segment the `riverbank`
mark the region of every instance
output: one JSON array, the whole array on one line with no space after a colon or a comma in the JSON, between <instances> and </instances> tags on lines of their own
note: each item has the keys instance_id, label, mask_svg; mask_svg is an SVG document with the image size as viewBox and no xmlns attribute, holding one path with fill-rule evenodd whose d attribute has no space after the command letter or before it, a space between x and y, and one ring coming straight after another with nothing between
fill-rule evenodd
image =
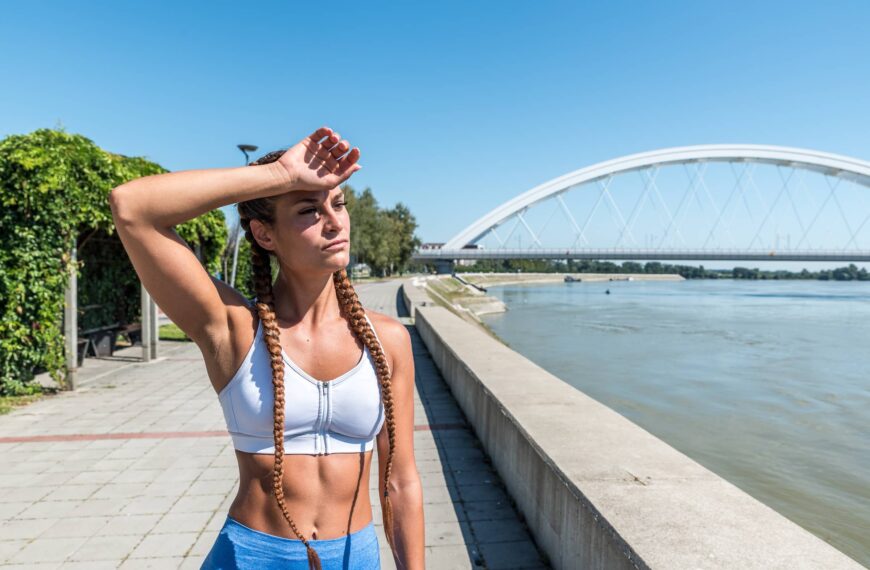
<instances>
[{"instance_id":1,"label":"riverbank","mask_svg":"<svg viewBox=\"0 0 870 570\"><path fill-rule=\"evenodd\" d=\"M494 337L498 338L481 319L483 315L506 312L508 307L499 298L486 294L486 288L491 286L562 283L568 275L576 282L584 283L619 281L685 281L682 276L675 274L628 274L606 273L458 273L454 275L429 276L421 278L431 298L464 319L481 327Z\"/></svg>"},{"instance_id":2,"label":"riverbank","mask_svg":"<svg viewBox=\"0 0 870 570\"><path fill-rule=\"evenodd\" d=\"M570 276L577 281L588 282L615 281L684 281L683 276L676 274L612 273L470 273L463 272L456 275L476 286L484 287L502 285L552 283L563 282L566 276Z\"/></svg>"}]
</instances>

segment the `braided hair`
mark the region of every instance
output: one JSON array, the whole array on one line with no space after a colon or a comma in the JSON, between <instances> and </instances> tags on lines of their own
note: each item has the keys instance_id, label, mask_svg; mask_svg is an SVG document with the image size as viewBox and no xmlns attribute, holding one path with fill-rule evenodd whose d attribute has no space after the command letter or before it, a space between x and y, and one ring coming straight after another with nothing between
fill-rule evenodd
<instances>
[{"instance_id":1,"label":"braided hair","mask_svg":"<svg viewBox=\"0 0 870 570\"><path fill-rule=\"evenodd\" d=\"M306 546L310 570L321 570L320 558L309 542L299 531L286 508L283 488L284 424L285 401L284 382L284 367L273 293L270 252L264 248L254 239L250 226L252 218L271 224L275 221L275 197L264 197L237 203L240 223L251 246L253 284L256 295L255 310L263 325L264 339L270 357L274 397L274 451L273 490L278 507L294 533ZM368 348L375 364L385 411L385 424L388 432L389 448L384 474L383 519L385 533L391 548L394 549L393 526L393 514L388 491L395 446L395 424L390 371L384 352L367 319L363 308L344 268L332 274L341 314L350 324L354 334ZM270 152L250 165L266 164L278 160L285 151L281 150Z\"/></svg>"}]
</instances>

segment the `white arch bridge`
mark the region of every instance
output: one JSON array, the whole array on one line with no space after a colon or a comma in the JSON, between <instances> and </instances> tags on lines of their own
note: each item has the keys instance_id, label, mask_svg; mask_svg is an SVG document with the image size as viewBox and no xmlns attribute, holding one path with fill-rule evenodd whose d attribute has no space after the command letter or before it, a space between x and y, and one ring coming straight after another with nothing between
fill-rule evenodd
<instances>
[{"instance_id":1,"label":"white arch bridge","mask_svg":"<svg viewBox=\"0 0 870 570\"><path fill-rule=\"evenodd\" d=\"M870 258L870 162L812 150L764 145L699 145L658 150L613 159L565 174L524 192L487 213L438 248L417 250L413 259L450 264L457 260L490 259L720 260L809 261L867 262Z\"/></svg>"}]
</instances>

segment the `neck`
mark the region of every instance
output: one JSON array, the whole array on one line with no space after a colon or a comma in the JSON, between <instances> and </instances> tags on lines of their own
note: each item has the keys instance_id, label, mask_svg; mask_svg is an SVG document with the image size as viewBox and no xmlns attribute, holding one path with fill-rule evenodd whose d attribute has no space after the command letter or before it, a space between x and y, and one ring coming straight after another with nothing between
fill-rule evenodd
<instances>
[{"instance_id":1,"label":"neck","mask_svg":"<svg viewBox=\"0 0 870 570\"><path fill-rule=\"evenodd\" d=\"M273 287L276 316L279 321L284 321L290 326L303 323L307 328L315 329L322 324L336 319L341 318L337 296L335 292L332 273L301 276L282 269L279 272Z\"/></svg>"}]
</instances>

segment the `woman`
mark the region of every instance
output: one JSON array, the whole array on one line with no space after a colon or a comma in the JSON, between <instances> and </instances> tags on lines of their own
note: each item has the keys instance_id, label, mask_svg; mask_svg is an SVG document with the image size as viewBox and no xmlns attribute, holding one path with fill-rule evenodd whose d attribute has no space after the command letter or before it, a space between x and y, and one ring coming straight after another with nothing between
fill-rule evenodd
<instances>
[{"instance_id":1,"label":"woman","mask_svg":"<svg viewBox=\"0 0 870 570\"><path fill-rule=\"evenodd\" d=\"M203 568L262 568L357 569L380 568L379 546L374 529L368 487L372 450L377 438L380 496L385 532L398 568L424 568L424 535L422 489L413 453L413 404L414 368L409 334L401 323L385 315L363 310L345 272L349 259L350 222L340 185L359 169L359 151L326 126L285 151L272 152L247 167L176 172L140 178L113 189L109 198L118 233L139 277L161 308L200 348L211 381L222 406L240 468L239 490ZM237 202L242 225L251 248L256 299L252 304L237 290L210 276L172 227L216 208ZM269 258L275 257L278 276L273 280Z\"/></svg>"}]
</instances>

